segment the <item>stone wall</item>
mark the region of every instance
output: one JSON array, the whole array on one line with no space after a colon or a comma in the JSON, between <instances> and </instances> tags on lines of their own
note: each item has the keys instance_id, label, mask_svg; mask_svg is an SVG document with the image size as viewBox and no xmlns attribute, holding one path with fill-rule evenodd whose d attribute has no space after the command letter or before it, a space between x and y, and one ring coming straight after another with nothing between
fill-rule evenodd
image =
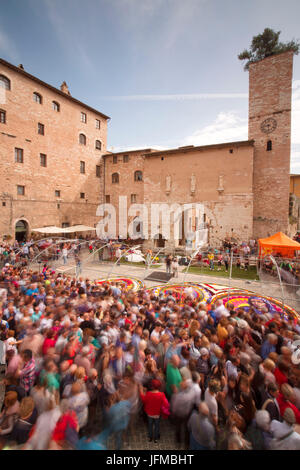
<instances>
[{"instance_id":1,"label":"stone wall","mask_svg":"<svg viewBox=\"0 0 300 470\"><path fill-rule=\"evenodd\" d=\"M288 229L290 162L291 114L291 93L293 62L293 52L288 52L269 57L250 65L249 74L249 139L255 139L254 153L253 198L254 223L253 221L254 234L255 238L266 237L280 231L287 233ZM267 151L269 140L272 149Z\"/></svg>"},{"instance_id":2,"label":"stone wall","mask_svg":"<svg viewBox=\"0 0 300 470\"><path fill-rule=\"evenodd\" d=\"M160 233L159 226L156 233L151 232L151 205L160 203L167 204L169 208L174 204L203 204L203 219L196 222L196 214L191 214L190 228L195 231L197 224L206 223L209 227L209 241L214 244L218 244L227 236L236 238L241 241L252 237L253 202L252 190L253 166L253 142L247 141L201 147L191 147L161 152L150 150L146 154L144 150L124 153L129 156L129 161L124 163L122 154L115 154L115 163L113 163L114 154L105 156L105 194L110 196L109 201L116 208L117 216L117 236L119 232L119 196L125 197L129 208L131 204L131 194L137 194L136 203L145 205L148 212L148 231L144 231L149 236L144 246L151 247L157 244L154 237ZM174 232L171 227L170 238L166 243L170 248L185 244L185 235L182 239L174 240ZM133 173L140 169L143 173L143 181L135 182ZM112 183L112 174L119 172L119 183ZM166 219L166 213L159 218L161 225ZM129 224L132 220L133 215L127 219ZM170 221L172 226L174 221L172 215ZM137 211L136 216L142 215Z\"/></svg>"},{"instance_id":3,"label":"stone wall","mask_svg":"<svg viewBox=\"0 0 300 470\"><path fill-rule=\"evenodd\" d=\"M0 123L0 236L7 235L14 237L15 224L20 218L28 223L29 229L50 225L62 226L62 223L91 225L97 223L96 210L103 197L103 178L96 176L96 165L100 166L103 175L102 154L106 153L107 125L107 117L91 110L58 92L27 76L13 67L7 67L0 61L0 73L10 80L11 89L5 91L5 99L0 108L6 110L6 123ZM15 148L23 149L23 163L15 163ZM46 168L40 165L40 154L45 154L47 159ZM33 96L35 92L41 94L42 104L33 101ZM25 187L25 195L17 195L17 184ZM80 132L86 135L86 145L80 145L79 140ZM44 124L44 135L38 134L38 123ZM59 103L61 109L57 113L53 108L52 101ZM95 149L95 140L101 140L102 150ZM80 161L85 162L85 174L80 173ZM87 123L81 122L81 111L87 115ZM100 129L96 129L96 119L100 121ZM55 191L60 191L60 197L55 197Z\"/></svg>"}]
</instances>

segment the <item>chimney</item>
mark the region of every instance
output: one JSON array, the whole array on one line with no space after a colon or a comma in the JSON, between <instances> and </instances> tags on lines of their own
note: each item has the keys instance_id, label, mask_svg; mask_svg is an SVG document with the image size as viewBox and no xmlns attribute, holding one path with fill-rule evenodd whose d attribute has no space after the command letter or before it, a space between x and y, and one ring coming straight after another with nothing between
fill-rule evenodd
<instances>
[{"instance_id":1,"label":"chimney","mask_svg":"<svg viewBox=\"0 0 300 470\"><path fill-rule=\"evenodd\" d=\"M69 95L70 95L70 92L68 86L64 80L60 87L61 91Z\"/></svg>"},{"instance_id":2,"label":"chimney","mask_svg":"<svg viewBox=\"0 0 300 470\"><path fill-rule=\"evenodd\" d=\"M18 67L19 68L23 70L24 70L24 68L23 64L19 64Z\"/></svg>"}]
</instances>

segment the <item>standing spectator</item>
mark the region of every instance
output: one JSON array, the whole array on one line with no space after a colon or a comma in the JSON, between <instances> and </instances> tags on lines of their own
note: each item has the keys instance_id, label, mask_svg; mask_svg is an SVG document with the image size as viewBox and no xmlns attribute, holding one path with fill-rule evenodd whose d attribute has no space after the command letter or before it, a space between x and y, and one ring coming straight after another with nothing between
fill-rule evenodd
<instances>
[{"instance_id":1,"label":"standing spectator","mask_svg":"<svg viewBox=\"0 0 300 470\"><path fill-rule=\"evenodd\" d=\"M178 258L175 256L172 262L172 267L173 277L179 278L178 277L178 268L179 270Z\"/></svg>"},{"instance_id":2,"label":"standing spectator","mask_svg":"<svg viewBox=\"0 0 300 470\"><path fill-rule=\"evenodd\" d=\"M173 354L170 361L167 366L166 373L166 392L169 398L170 397L171 397L173 393L175 393L178 391L180 383L181 383L182 379L179 369L180 360L177 354Z\"/></svg>"},{"instance_id":3,"label":"standing spectator","mask_svg":"<svg viewBox=\"0 0 300 470\"><path fill-rule=\"evenodd\" d=\"M154 443L156 443L160 437L160 420L162 413L169 413L169 404L166 397L164 393L160 391L161 385L160 381L154 378L151 382L151 390L145 393L141 385L140 388L140 394L144 407L145 412L147 416L148 422L148 434L149 442L153 441L153 435L154 437ZM154 435L153 433L153 426L154 428Z\"/></svg>"},{"instance_id":4,"label":"standing spectator","mask_svg":"<svg viewBox=\"0 0 300 470\"><path fill-rule=\"evenodd\" d=\"M208 255L209 264L209 268L210 270L214 270L214 256L215 256L213 252L210 252Z\"/></svg>"},{"instance_id":5,"label":"standing spectator","mask_svg":"<svg viewBox=\"0 0 300 470\"><path fill-rule=\"evenodd\" d=\"M171 267L172 259L171 255L167 255L165 262L166 262L166 272L170 274L171 272Z\"/></svg>"},{"instance_id":6,"label":"standing spectator","mask_svg":"<svg viewBox=\"0 0 300 470\"><path fill-rule=\"evenodd\" d=\"M199 413L196 411L193 412L188 422L188 428L190 432L190 444L189 448L192 450L210 450L215 449L216 445L216 435L215 428L209 420L209 408L205 402L201 402L199 406Z\"/></svg>"},{"instance_id":7,"label":"standing spectator","mask_svg":"<svg viewBox=\"0 0 300 470\"><path fill-rule=\"evenodd\" d=\"M36 370L35 367L35 359L33 358L32 351L28 349L26 349L21 355L24 362L23 368L21 370L19 374L20 378L20 385L25 389L26 395L29 395L31 389L34 383L35 379Z\"/></svg>"}]
</instances>

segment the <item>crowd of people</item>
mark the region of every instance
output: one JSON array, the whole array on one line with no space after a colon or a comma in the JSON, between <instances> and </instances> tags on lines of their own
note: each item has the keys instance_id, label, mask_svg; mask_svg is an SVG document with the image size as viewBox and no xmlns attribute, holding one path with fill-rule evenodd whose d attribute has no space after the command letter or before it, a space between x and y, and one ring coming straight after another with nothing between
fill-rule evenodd
<instances>
[{"instance_id":1,"label":"crowd of people","mask_svg":"<svg viewBox=\"0 0 300 470\"><path fill-rule=\"evenodd\" d=\"M5 395L0 418L1 448L40 449L105 449L112 442L116 449L122 449L125 436L130 442L137 426L147 426L149 439L154 449L162 435L161 420L169 420L168 432L187 449L300 449L300 437L297 426L300 422L300 369L292 360L293 342L300 339L300 321L294 318L284 319L277 314L260 313L254 310L235 309L230 303L225 306L221 300L213 304L196 301L187 287L182 295L183 305L178 304L172 294L157 297L145 289L135 292L118 283L98 284L89 280L56 273L46 267L42 273L6 263L0 273L1 290L0 325L0 360L4 373Z\"/></svg>"}]
</instances>

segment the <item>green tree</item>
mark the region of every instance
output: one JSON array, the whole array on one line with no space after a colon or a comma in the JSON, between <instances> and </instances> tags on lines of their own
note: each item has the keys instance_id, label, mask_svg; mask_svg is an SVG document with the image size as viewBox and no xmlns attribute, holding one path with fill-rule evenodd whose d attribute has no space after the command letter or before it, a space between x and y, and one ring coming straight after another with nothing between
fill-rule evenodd
<instances>
[{"instance_id":1,"label":"green tree","mask_svg":"<svg viewBox=\"0 0 300 470\"><path fill-rule=\"evenodd\" d=\"M286 43L279 42L279 38L281 31L276 32L269 28L265 28L263 33L253 37L251 45L250 50L246 49L238 55L238 60L247 60L243 70L248 70L251 63L257 62L269 56L292 50L295 54L299 53L300 42L293 40Z\"/></svg>"}]
</instances>

